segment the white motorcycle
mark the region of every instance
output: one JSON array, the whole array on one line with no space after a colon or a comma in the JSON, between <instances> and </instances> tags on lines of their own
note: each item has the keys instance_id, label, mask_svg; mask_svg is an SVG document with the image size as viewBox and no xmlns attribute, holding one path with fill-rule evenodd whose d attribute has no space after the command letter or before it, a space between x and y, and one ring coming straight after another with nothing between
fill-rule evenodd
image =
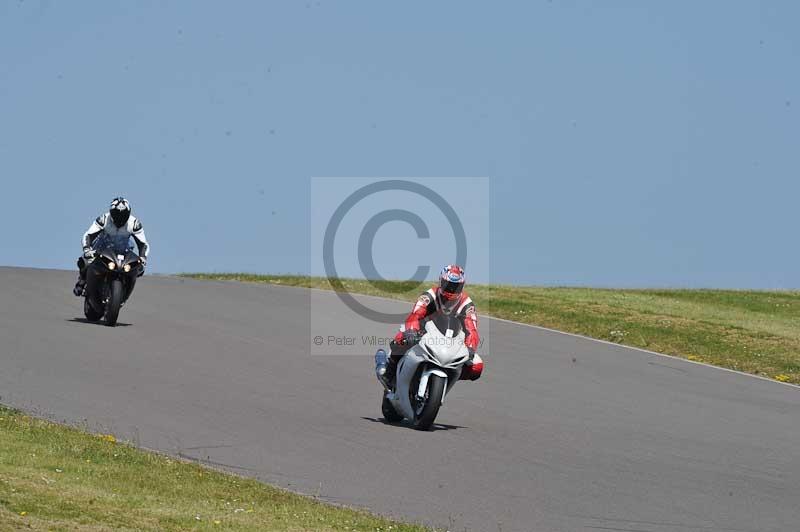
<instances>
[{"instance_id":1,"label":"white motorcycle","mask_svg":"<svg viewBox=\"0 0 800 532\"><path fill-rule=\"evenodd\" d=\"M404 419L409 420L415 429L428 430L434 422L446 395L461 376L463 366L469 361L469 351L464 342L465 335L460 322L456 317L438 313L425 323L425 332L417 344L410 348L398 362L393 388L387 384L384 373L386 369L387 357L385 350L378 350L375 356L377 378L385 388L382 401L382 410L385 420L389 422L398 422ZM479 362L480 358L476 353L473 362Z\"/></svg>"}]
</instances>

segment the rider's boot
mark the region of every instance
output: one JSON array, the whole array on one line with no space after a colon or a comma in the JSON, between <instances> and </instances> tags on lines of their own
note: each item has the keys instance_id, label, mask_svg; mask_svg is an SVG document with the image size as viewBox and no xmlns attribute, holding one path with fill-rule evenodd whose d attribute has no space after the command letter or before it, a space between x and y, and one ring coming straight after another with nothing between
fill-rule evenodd
<instances>
[{"instance_id":1,"label":"rider's boot","mask_svg":"<svg viewBox=\"0 0 800 532\"><path fill-rule=\"evenodd\" d=\"M78 271L78 278L75 285L73 289L73 294L78 297L84 296L84 292L86 283L86 269L87 265L84 257L80 257L77 261Z\"/></svg>"},{"instance_id":2,"label":"rider's boot","mask_svg":"<svg viewBox=\"0 0 800 532\"><path fill-rule=\"evenodd\" d=\"M84 296L84 291L86 283L86 280L79 275L78 279L73 289L73 294L78 297Z\"/></svg>"},{"instance_id":3,"label":"rider's boot","mask_svg":"<svg viewBox=\"0 0 800 532\"><path fill-rule=\"evenodd\" d=\"M385 350L379 349L376 353L375 357L376 365L375 371L378 378L384 385L388 389L392 389L394 384L396 368L396 360L386 354Z\"/></svg>"},{"instance_id":4,"label":"rider's boot","mask_svg":"<svg viewBox=\"0 0 800 532\"><path fill-rule=\"evenodd\" d=\"M404 353L398 351L395 347L400 347L392 345L392 354L387 356L386 352L382 349L379 349L375 356L376 364L376 374L386 387L393 390L396 376L397 363Z\"/></svg>"},{"instance_id":5,"label":"rider's boot","mask_svg":"<svg viewBox=\"0 0 800 532\"><path fill-rule=\"evenodd\" d=\"M384 349L379 349L375 355L375 369L376 375L384 384L388 386L387 376L388 362L388 358L386 353Z\"/></svg>"}]
</instances>

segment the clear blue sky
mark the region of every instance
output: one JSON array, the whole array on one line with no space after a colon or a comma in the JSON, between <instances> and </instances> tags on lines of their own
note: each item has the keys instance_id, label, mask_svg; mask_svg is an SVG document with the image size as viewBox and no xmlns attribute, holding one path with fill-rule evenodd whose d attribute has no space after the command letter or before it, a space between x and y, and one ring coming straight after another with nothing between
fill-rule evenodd
<instances>
[{"instance_id":1,"label":"clear blue sky","mask_svg":"<svg viewBox=\"0 0 800 532\"><path fill-rule=\"evenodd\" d=\"M488 204L491 215L490 246L473 252L489 255L493 280L506 283L800 288L797 236L800 181L800 3L772 1L456 2L76 2L0 1L0 264L70 268L78 254L80 235L114 195L127 195L153 243L152 270L163 272L194 270L284 272L309 271L310 176L490 176L491 196L470 198L474 205ZM412 272L418 259L398 257Z\"/></svg>"}]
</instances>

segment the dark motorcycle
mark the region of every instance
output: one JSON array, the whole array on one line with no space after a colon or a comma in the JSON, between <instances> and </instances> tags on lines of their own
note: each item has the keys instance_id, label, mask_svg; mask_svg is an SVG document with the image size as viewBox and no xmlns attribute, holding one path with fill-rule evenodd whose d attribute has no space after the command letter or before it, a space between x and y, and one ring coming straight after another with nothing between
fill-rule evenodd
<instances>
[{"instance_id":1,"label":"dark motorcycle","mask_svg":"<svg viewBox=\"0 0 800 532\"><path fill-rule=\"evenodd\" d=\"M105 316L105 323L109 326L116 326L120 309L130 296L134 288L137 278L143 274L143 266L139 257L125 242L122 246L109 240L95 247L96 251L95 258L87 265L84 311L87 320L94 322L98 321Z\"/></svg>"}]
</instances>

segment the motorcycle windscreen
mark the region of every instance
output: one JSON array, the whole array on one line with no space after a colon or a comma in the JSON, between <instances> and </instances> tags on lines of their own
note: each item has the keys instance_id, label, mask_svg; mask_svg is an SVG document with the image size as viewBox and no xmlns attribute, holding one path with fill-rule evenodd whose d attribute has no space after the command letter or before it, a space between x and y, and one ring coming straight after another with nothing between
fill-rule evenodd
<instances>
[{"instance_id":1,"label":"motorcycle windscreen","mask_svg":"<svg viewBox=\"0 0 800 532\"><path fill-rule=\"evenodd\" d=\"M461 328L459 320L449 321L443 319L438 321L434 318L425 324L426 333L421 341L423 347L437 363L444 367L452 367L463 363L469 354L464 342L465 336ZM440 331L439 327L443 327L444 331Z\"/></svg>"},{"instance_id":2,"label":"motorcycle windscreen","mask_svg":"<svg viewBox=\"0 0 800 532\"><path fill-rule=\"evenodd\" d=\"M441 312L436 312L429 320L444 337L456 337L462 330L461 321L455 316Z\"/></svg>"},{"instance_id":3,"label":"motorcycle windscreen","mask_svg":"<svg viewBox=\"0 0 800 532\"><path fill-rule=\"evenodd\" d=\"M131 238L130 236L117 235L113 236L103 233L95 240L92 246L96 251L102 251L107 249L113 252L114 255L125 255L133 249L130 242Z\"/></svg>"}]
</instances>

